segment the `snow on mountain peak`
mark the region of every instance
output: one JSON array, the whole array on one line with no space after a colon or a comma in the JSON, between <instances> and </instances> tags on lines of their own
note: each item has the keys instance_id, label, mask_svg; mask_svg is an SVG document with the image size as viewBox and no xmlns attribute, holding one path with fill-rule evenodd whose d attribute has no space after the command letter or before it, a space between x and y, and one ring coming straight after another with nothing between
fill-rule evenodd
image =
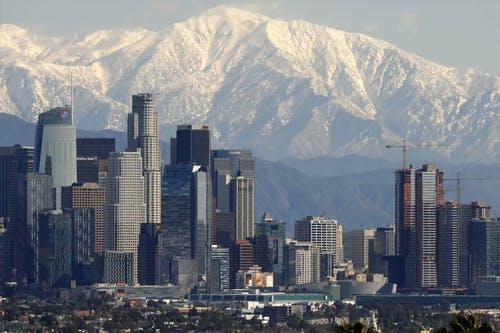
<instances>
[{"instance_id":1,"label":"snow on mountain peak","mask_svg":"<svg viewBox=\"0 0 500 333\"><path fill-rule=\"evenodd\" d=\"M68 76L73 73L75 92L76 122L82 128L125 128L124 114L130 110L130 95L139 91L154 92L161 125L165 130L178 123L208 123L215 134L213 144L228 147L249 147L265 158L335 156L356 153L380 156L386 142L405 138L412 142L431 141L451 144L440 153L469 160L498 160L500 156L499 128L500 88L499 78L472 70L460 70L436 64L399 49L391 44L365 35L346 32L298 20L284 21L236 8L219 6L159 31L149 31L145 29L105 30L64 40L33 35L23 29L9 25L1 25L0 48L0 106L2 111L33 121L44 107L61 104L68 98ZM164 139L172 133L163 131Z\"/></svg>"}]
</instances>

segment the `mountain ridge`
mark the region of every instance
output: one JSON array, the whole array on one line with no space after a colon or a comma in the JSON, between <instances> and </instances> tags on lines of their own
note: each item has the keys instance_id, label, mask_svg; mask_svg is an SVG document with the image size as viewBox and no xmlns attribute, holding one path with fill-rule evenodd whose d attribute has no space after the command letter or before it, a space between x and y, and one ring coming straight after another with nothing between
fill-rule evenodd
<instances>
[{"instance_id":1,"label":"mountain ridge","mask_svg":"<svg viewBox=\"0 0 500 333\"><path fill-rule=\"evenodd\" d=\"M73 74L76 124L83 128L124 130L125 115L130 109L130 94L145 91L155 92L163 139L167 140L175 123L205 123L211 126L215 144L226 147L249 147L264 158L276 160L285 158L338 157L356 154L372 157L380 157L386 143L399 141L405 138L410 142L436 142L448 145L435 149L441 154L458 161L498 162L500 158L500 78L471 69L457 69L436 64L400 49L389 43L362 34L350 33L298 20L284 21L234 8L217 7L158 31L149 31L145 29L103 30L66 39L36 35L17 27L1 25L0 54L4 60L0 63L0 110L32 122L47 106L67 104L70 94L69 76Z\"/></svg>"}]
</instances>

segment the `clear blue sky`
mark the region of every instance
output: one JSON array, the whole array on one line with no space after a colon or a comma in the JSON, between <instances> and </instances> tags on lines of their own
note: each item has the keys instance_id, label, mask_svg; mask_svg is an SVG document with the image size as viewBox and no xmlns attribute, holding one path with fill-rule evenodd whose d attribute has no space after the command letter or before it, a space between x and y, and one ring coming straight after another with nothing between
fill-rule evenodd
<instances>
[{"instance_id":1,"label":"clear blue sky","mask_svg":"<svg viewBox=\"0 0 500 333\"><path fill-rule=\"evenodd\" d=\"M56 36L64 36L102 29L140 27L157 30L165 28L171 23L181 21L208 8L219 5L225 5L246 8L277 18L290 19L300 19L344 30L364 33L389 41L400 47L442 64L465 68L476 68L500 77L500 0L297 0L134 0L0 0L0 22L15 24L38 32Z\"/></svg>"}]
</instances>

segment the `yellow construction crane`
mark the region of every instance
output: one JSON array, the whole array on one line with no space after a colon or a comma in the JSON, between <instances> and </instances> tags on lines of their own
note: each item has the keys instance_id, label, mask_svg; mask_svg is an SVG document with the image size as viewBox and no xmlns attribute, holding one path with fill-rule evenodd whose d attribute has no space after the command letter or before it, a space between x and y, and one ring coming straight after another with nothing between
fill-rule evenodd
<instances>
[{"instance_id":1,"label":"yellow construction crane","mask_svg":"<svg viewBox=\"0 0 500 333\"><path fill-rule=\"evenodd\" d=\"M456 181L456 196L457 206L460 207L461 203L460 204L461 186L461 181L466 180L473 180L481 182L481 181L488 180L500 180L500 177L461 177L460 173L458 172L456 178L444 178L443 181Z\"/></svg>"},{"instance_id":2,"label":"yellow construction crane","mask_svg":"<svg viewBox=\"0 0 500 333\"><path fill-rule=\"evenodd\" d=\"M407 143L406 139L402 139L402 143L394 144L389 144L385 146L385 147L389 149L394 148L398 148L402 149L402 168L406 170L407 162L407 151L410 149L416 148L431 147L436 147L449 146L446 144L431 143L409 144Z\"/></svg>"}]
</instances>

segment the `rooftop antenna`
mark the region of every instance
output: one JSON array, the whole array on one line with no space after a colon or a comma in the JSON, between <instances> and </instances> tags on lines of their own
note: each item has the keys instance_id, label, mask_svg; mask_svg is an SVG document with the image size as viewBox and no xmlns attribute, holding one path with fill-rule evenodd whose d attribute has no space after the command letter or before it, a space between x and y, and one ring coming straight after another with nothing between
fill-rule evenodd
<instances>
[{"instance_id":1,"label":"rooftop antenna","mask_svg":"<svg viewBox=\"0 0 500 333\"><path fill-rule=\"evenodd\" d=\"M73 100L73 70L71 70L70 78L71 90L71 97L70 95L71 101L70 100L71 105L71 125L74 126L74 118L73 113L74 115Z\"/></svg>"}]
</instances>

